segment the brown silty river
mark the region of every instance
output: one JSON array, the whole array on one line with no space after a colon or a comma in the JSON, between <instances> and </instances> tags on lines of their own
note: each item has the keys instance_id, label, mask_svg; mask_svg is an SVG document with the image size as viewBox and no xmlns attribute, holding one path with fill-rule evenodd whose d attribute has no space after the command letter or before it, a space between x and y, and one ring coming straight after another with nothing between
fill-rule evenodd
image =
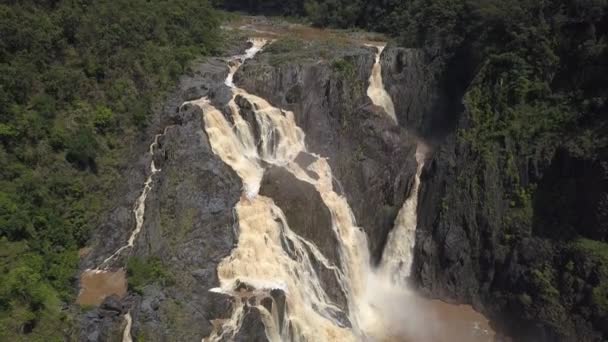
<instances>
[{"instance_id":1,"label":"brown silty river","mask_svg":"<svg viewBox=\"0 0 608 342\"><path fill-rule=\"evenodd\" d=\"M83 272L80 279L80 291L76 302L80 305L99 305L107 296L116 295L121 298L125 296L127 292L127 287L126 272L122 269L115 271L91 271Z\"/></svg>"}]
</instances>

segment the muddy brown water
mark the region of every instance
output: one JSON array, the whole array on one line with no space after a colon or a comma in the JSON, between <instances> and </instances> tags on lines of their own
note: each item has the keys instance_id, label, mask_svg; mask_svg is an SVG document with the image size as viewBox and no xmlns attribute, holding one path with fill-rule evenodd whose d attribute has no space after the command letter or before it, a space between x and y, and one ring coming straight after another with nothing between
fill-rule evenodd
<instances>
[{"instance_id":1,"label":"muddy brown water","mask_svg":"<svg viewBox=\"0 0 608 342\"><path fill-rule=\"evenodd\" d=\"M481 314L475 311L471 306L450 304L437 300L424 300L431 312L435 313L439 328L434 334L433 339L428 342L490 342L495 340L495 334L490 326L488 319Z\"/></svg>"},{"instance_id":2,"label":"muddy brown water","mask_svg":"<svg viewBox=\"0 0 608 342\"><path fill-rule=\"evenodd\" d=\"M109 271L89 270L82 272L80 279L80 291L76 302L80 305L100 305L105 298L114 294L122 298L127 294L127 284L126 273L124 269L120 269L116 271Z\"/></svg>"}]
</instances>

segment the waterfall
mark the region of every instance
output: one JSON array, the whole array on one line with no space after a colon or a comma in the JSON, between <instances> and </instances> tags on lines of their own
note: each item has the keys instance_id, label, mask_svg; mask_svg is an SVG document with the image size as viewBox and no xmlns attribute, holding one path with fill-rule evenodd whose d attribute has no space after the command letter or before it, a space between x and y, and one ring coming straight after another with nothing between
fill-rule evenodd
<instances>
[{"instance_id":1,"label":"waterfall","mask_svg":"<svg viewBox=\"0 0 608 342\"><path fill-rule=\"evenodd\" d=\"M130 312L127 312L124 317L126 325L124 331L123 329L123 333L122 342L132 342L131 330L132 324L132 318Z\"/></svg>"},{"instance_id":2,"label":"waterfall","mask_svg":"<svg viewBox=\"0 0 608 342\"><path fill-rule=\"evenodd\" d=\"M217 267L220 286L211 291L224 293L236 298L232 316L219 324L205 341L220 341L233 339L242 325L247 305L258 309L265 326L267 337L272 341L354 341L364 339L380 340L389 337L385 328L389 326L384 305L378 305L376 291L390 292L395 299L410 293L376 276L371 267L366 235L356 224L353 213L345 198L334 191L332 171L326 159L313 153L314 161L304 169L294 161L298 153L307 152L304 132L296 125L293 113L273 106L263 99L235 86L233 82L233 75L247 58L251 58L264 47L260 40L256 40L245 55L233 57L229 62L230 72L225 83L232 88L233 96L229 104L233 124L205 98L191 102L202 109L204 124L213 152L234 170L243 182L243 195L235 208L238 225L238 245ZM314 186L331 214L333 230L339 241L340 265L333 265L314 244L292 231L282 211L271 198L259 195L260 184L265 171L265 165L281 166L298 179ZM346 295L347 307L341 308L332 303L321 283L313 264L318 264L334 273L342 292ZM270 292L279 289L286 295L285 320L280 320L273 304L271 311L261 304L263 300L274 300ZM239 106L234 102L237 96L250 103L257 127L258 145L249 123L241 117ZM346 326L337 316L340 311L348 318L350 326ZM379 74L378 56L374 74Z\"/></svg>"},{"instance_id":3,"label":"waterfall","mask_svg":"<svg viewBox=\"0 0 608 342\"><path fill-rule=\"evenodd\" d=\"M418 193L425 154L424 145L419 144L416 155L418 165L413 187L398 215L379 269L371 268L366 234L356 224L353 213L345 198L334 191L334 177L326 158L306 151L304 132L297 126L292 112L274 107L265 100L236 86L232 78L240 66L264 47L266 41L256 39L244 55L236 56L229 60L230 72L224 83L232 89L233 95L228 104L230 121L206 97L190 102L202 108L204 125L213 152L236 172L243 184L242 195L234 210L238 226L238 244L217 267L219 286L210 291L226 294L234 298L231 317L213 321L213 331L203 342L227 341L235 339L248 313L255 307L264 325L267 338L271 341L435 341L438 323L431 305L408 288L406 281L410 273L415 234ZM290 228L285 215L270 197L259 195L262 178L268 166L282 167L299 180L314 186L331 215L333 233L338 238L336 248L339 252L339 264L332 264L312 242L300 236ZM383 49L379 46L368 92L394 118L394 107L382 84L379 56ZM315 265L332 273L346 298L346 308L336 305L323 287ZM238 103L248 102L256 130L242 117ZM307 153L315 159L306 167L300 166L294 159L301 153ZM284 312L277 311L276 291L284 293Z\"/></svg>"},{"instance_id":4,"label":"waterfall","mask_svg":"<svg viewBox=\"0 0 608 342\"><path fill-rule=\"evenodd\" d=\"M419 144L416 153L417 169L410 195L399 212L378 268L371 268L366 234L357 224L345 197L334 190L336 180L326 158L307 151L304 132L296 123L293 112L272 106L269 102L234 85L234 75L245 61L263 49L268 42L262 39L251 39L252 46L242 55L228 59L229 72L224 82L233 91L228 106L231 121L205 97L183 103L201 107L204 126L213 153L236 172L243 184L242 195L234 209L238 227L238 243L228 256L221 261L217 268L219 287L210 290L234 297L231 317L213 320L213 330L205 342L234 340L250 310L256 308L265 327L266 335L270 341L423 341L436 340L422 330L438 325L419 297L409 290L406 282L411 270L416 224L416 211L420 178L426 152L423 144ZM285 215L273 198L259 194L262 180L268 166L281 167L299 180L312 185L331 214L331 231L337 238L338 261L330 261L313 242L299 235L291 229ZM136 222L127 242L94 269L86 270L83 275L105 275L116 277L117 273L108 270L124 251L132 248L143 227L146 199L153 186L153 176L160 172L154 162L154 150L163 134L156 135L149 148L151 158L149 174L133 209ZM369 97L396 121L393 104L382 84L380 57L383 47L379 46L370 81ZM324 287L319 275L320 268L333 276L346 301L344 306L335 304ZM130 310L124 316L123 342L131 342L132 315ZM305 168L294 161L300 153L307 153L314 160ZM242 117L240 105L247 101L251 116ZM124 270L120 269L121 279L125 280ZM277 293L282 293L284 298L278 299Z\"/></svg>"},{"instance_id":5,"label":"waterfall","mask_svg":"<svg viewBox=\"0 0 608 342\"><path fill-rule=\"evenodd\" d=\"M424 163L427 148L424 144L420 142L417 147L416 154L417 168L410 196L405 201L397 216L393 228L388 236L387 241L382 257L380 267L380 272L390 276L395 283L406 286L406 280L410 276L413 260L413 251L415 244L415 240L417 221L417 213L418 195L420 184L420 178Z\"/></svg>"},{"instance_id":6,"label":"waterfall","mask_svg":"<svg viewBox=\"0 0 608 342\"><path fill-rule=\"evenodd\" d=\"M393 102L390 96L384 87L382 76L382 72L380 60L381 55L385 47L384 45L365 45L376 48L375 62L373 66L371 75L369 79L369 85L367 90L367 94L374 104L383 108L386 114L397 124L397 119Z\"/></svg>"},{"instance_id":7,"label":"waterfall","mask_svg":"<svg viewBox=\"0 0 608 342\"><path fill-rule=\"evenodd\" d=\"M109 270L113 261L117 259L124 251L134 247L135 242L143 226L146 206L145 205L146 198L152 189L154 175L161 171L156 166L154 160L154 151L158 144L159 139L166 133L167 127L162 134L156 134L148 149L151 159L149 166L149 174L143 185L143 188L135 203L132 211L135 218L135 225L126 243L105 259L95 269L86 269L81 275L81 289L78 296L78 302L82 304L91 304L100 300L113 294L122 295L127 292L126 272L122 268L116 271ZM132 323L130 311L124 317L126 324L123 334L122 342L132 342L130 330Z\"/></svg>"},{"instance_id":8,"label":"waterfall","mask_svg":"<svg viewBox=\"0 0 608 342\"><path fill-rule=\"evenodd\" d=\"M134 246L135 240L141 231L143 226L145 211L145 201L149 193L152 189L153 176L162 170L156 168L154 161L154 149L158 144L158 140L166 131L161 134L157 134L149 147L149 154L151 155L150 172L145 182L141 193L134 204L133 212L136 222L135 226L126 244L119 248L111 255L103 261L97 269L103 269L107 268L110 262L121 254L125 250Z\"/></svg>"},{"instance_id":9,"label":"waterfall","mask_svg":"<svg viewBox=\"0 0 608 342\"><path fill-rule=\"evenodd\" d=\"M332 303L322 286L314 266L315 262L334 273L344 293L352 295L354 291L346 280L351 270L344 271L326 259L314 244L298 235L291 230L281 209L275 205L272 199L258 194L265 164L283 167L299 179L314 185L332 214L333 225L338 235L366 248L365 236L354 224L353 216L345 201L332 190L332 175L326 160L314 154L316 160L307 169L318 174L318 179L313 179L294 160L299 153L306 151L303 132L295 123L293 113L273 107L265 100L234 86L232 76L238 67L231 70L226 82L233 89L233 97L229 104L235 126L231 125L222 114L205 99L196 103L202 108L205 126L213 152L235 171L243 181L243 196L235 208L239 226L237 248L217 266L221 286L213 291L226 293L238 298L248 297L258 309L265 324L267 337L274 341L292 340L296 341L357 340L354 329L345 327L336 314L343 310ZM244 301L237 300L231 318L209 337L209 342L232 338L238 332L244 316ZM240 115L240 110L234 101L237 95L252 104L259 129L260 145L256 146L250 126ZM269 312L261 303L262 299L272 299L270 292L278 288L286 294L286 319L281 322L277 312ZM260 49L259 40L255 40L252 48L243 56L237 56L230 65L239 65ZM344 260L355 258L344 247L341 252ZM238 288L243 282L252 288L249 292ZM368 259L366 255L362 260L365 265Z\"/></svg>"}]
</instances>

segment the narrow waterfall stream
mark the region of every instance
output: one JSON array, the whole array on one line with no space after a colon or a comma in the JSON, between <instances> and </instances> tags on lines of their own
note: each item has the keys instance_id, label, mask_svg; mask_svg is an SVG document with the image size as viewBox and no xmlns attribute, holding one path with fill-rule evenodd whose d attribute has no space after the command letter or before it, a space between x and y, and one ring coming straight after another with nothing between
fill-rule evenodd
<instances>
[{"instance_id":1,"label":"narrow waterfall stream","mask_svg":"<svg viewBox=\"0 0 608 342\"><path fill-rule=\"evenodd\" d=\"M380 60L383 51L385 47L384 45L371 45L367 44L366 46L375 48L376 50L375 60L369 80L369 86L367 90L367 94L374 104L383 108L384 110L395 123L397 122L394 105L390 96L384 87L382 76L382 72Z\"/></svg>"},{"instance_id":2,"label":"narrow waterfall stream","mask_svg":"<svg viewBox=\"0 0 608 342\"><path fill-rule=\"evenodd\" d=\"M99 305L107 296L116 295L123 297L127 292L127 287L126 272L122 267L117 270L112 270L113 262L119 258L125 251L133 248L137 237L141 231L143 226L146 206L145 202L148 195L152 188L153 176L162 170L156 167L154 160L154 151L158 144L159 139L166 133L167 127L162 134L155 135L153 142L149 145L148 152L151 157L148 175L142 190L133 207L133 214L135 218L135 226L126 243L105 259L95 269L88 269L82 272L80 280L80 291L76 302L82 305ZM129 311L124 316L126 324L123 334L122 342L132 342L131 332L132 319Z\"/></svg>"},{"instance_id":3,"label":"narrow waterfall stream","mask_svg":"<svg viewBox=\"0 0 608 342\"><path fill-rule=\"evenodd\" d=\"M420 186L420 178L424 164L427 148L423 143L419 142L416 153L417 168L410 196L405 201L396 218L393 229L390 231L379 268L380 272L391 278L391 282L401 285L407 286L407 279L410 275L413 261L413 251L415 243L417 220L417 214L418 194Z\"/></svg>"}]
</instances>

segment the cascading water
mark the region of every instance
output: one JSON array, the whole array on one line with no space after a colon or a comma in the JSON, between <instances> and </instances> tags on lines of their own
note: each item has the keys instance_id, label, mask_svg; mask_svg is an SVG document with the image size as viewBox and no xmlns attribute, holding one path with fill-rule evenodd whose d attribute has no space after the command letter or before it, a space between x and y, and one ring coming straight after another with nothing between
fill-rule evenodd
<instances>
[{"instance_id":1,"label":"cascading water","mask_svg":"<svg viewBox=\"0 0 608 342\"><path fill-rule=\"evenodd\" d=\"M293 113L273 107L265 100L234 86L232 77L240 65L263 47L263 41L254 40L252 48L244 56L237 56L230 63L230 73L225 83L234 90L230 106L234 127L206 98L191 102L202 107L205 127L214 153L235 170L242 180L244 195L236 206L239 228L238 246L217 268L221 286L213 291L226 293L236 298L248 298L248 300L236 300L232 317L221 324L206 341L218 341L232 338L239 330L243 319L246 305L254 305L259 311L265 324L267 337L274 341L346 341L382 337L383 333L369 328L381 319L382 311L371 307L368 297L368 276L373 273L370 267L366 236L356 224L351 210L345 198L334 191L331 170L325 158L312 154L316 160L305 169L293 161L298 154L306 151L303 132L295 123ZM271 198L257 195L266 164L283 167L297 178L314 186L332 215L332 225L339 242L340 265L332 265L313 243L299 236L290 229L284 215ZM311 259L334 273L341 289L347 298L347 308L338 308L329 298L321 284ZM277 289L284 291L286 298L286 319L281 322L273 308L270 312L261 304L260 297L272 298L268 293ZM241 117L239 108L234 101L237 96L252 104L260 140L257 146L249 124ZM344 325L336 313L342 311L349 320L350 327ZM243 290L243 283L247 284L249 290ZM318 177L311 177L311 172Z\"/></svg>"},{"instance_id":2,"label":"cascading water","mask_svg":"<svg viewBox=\"0 0 608 342\"><path fill-rule=\"evenodd\" d=\"M81 290L79 294L78 302L82 304L97 304L106 297L115 294L122 296L126 293L126 275L123 269L115 271L110 270L113 261L117 259L125 251L134 247L135 242L143 226L145 213L145 202L148 195L152 188L153 176L162 170L156 168L154 160L154 150L158 144L159 138L166 133L167 127L162 134L157 134L149 147L148 152L151 156L150 167L150 172L144 184L141 194L137 199L133 208L136 224L128 239L126 244L117 249L114 253L105 259L95 269L88 269L83 272L81 276ZM129 311L124 316L126 324L123 334L122 342L132 342L131 331L132 318Z\"/></svg>"},{"instance_id":3,"label":"cascading water","mask_svg":"<svg viewBox=\"0 0 608 342\"><path fill-rule=\"evenodd\" d=\"M375 62L373 66L371 75L369 79L369 86L367 90L367 94L374 104L384 109L384 110L395 123L397 122L394 105L390 96L384 87L382 76L382 72L380 60L381 55L385 47L384 45L365 45L376 49Z\"/></svg>"},{"instance_id":4,"label":"cascading water","mask_svg":"<svg viewBox=\"0 0 608 342\"><path fill-rule=\"evenodd\" d=\"M231 71L225 84L232 86L234 95L229 104L235 126L230 125L223 115L206 100L196 102L203 109L205 126L214 153L221 157L242 178L244 195L235 208L239 225L239 241L237 247L217 268L221 287L213 291L228 293L237 298L245 296L258 299L255 303L262 315L266 328L267 336L273 341L292 340L298 341L323 340L355 341L355 335L336 318L341 309L332 303L322 286L314 267L312 258L322 266L334 272L345 293L349 293L342 271L326 259L313 243L299 236L290 229L282 211L274 203L271 198L257 195L264 170L261 162L284 167L299 178L312 184L326 192L331 192L331 174L324 159L318 158L313 168L318 168L320 180L313 180L293 161L299 153L305 151L304 134L295 124L293 113L273 107L266 101L234 86L231 81L234 73L240 64L260 49L265 41L254 39L252 48L244 56L238 56L231 62ZM242 301L237 301L231 319L209 337L210 342L232 337L239 329L243 319L244 305ZM260 146L256 146L249 124L241 117L235 101L236 96L240 96L255 107L255 118L260 130ZM285 293L287 317L281 324L276 312L270 312L260 304L259 298L271 298L270 291L278 289ZM245 294L237 289L240 283L246 283L254 289ZM335 212L334 221L343 220L343 213ZM348 215L347 220L353 217Z\"/></svg>"},{"instance_id":5,"label":"cascading water","mask_svg":"<svg viewBox=\"0 0 608 342\"><path fill-rule=\"evenodd\" d=\"M416 222L417 197L425 151L420 147L416 154L418 166L413 189L398 216L380 267L376 269L371 268L366 235L356 224L352 211L345 198L334 191L332 170L325 158L309 153L315 160L304 168L295 161L298 154L307 152L304 132L296 125L293 113L272 106L265 100L235 86L232 77L246 59L251 58L262 49L266 41L254 38L252 47L243 55L232 58L229 62L230 72L225 82L232 90L233 96L228 104L233 124L205 98L189 102L202 108L204 125L213 152L237 173L243 184L243 195L234 208L238 223L238 243L229 256L220 262L217 269L220 286L211 291L227 294L235 298L231 318L214 321L214 329L204 342L233 340L238 333L248 312L255 307L264 325L267 338L271 341L425 341L438 340L425 332L436 321L421 304L422 300L397 279L407 279L410 272ZM339 264L332 264L313 243L298 235L291 229L283 212L270 197L259 195L260 184L268 165L282 167L298 179L314 186L331 215L333 232L338 240ZM379 105L394 119L394 107L382 84L379 56L383 49L379 47L367 94ZM315 265L326 269L334 275L340 290L346 297L346 307L340 307L332 302L321 282ZM238 103L247 102L254 119L255 131L242 116ZM280 313L274 295L278 291L284 294L285 305Z\"/></svg>"},{"instance_id":6,"label":"cascading water","mask_svg":"<svg viewBox=\"0 0 608 342\"><path fill-rule=\"evenodd\" d=\"M125 318L125 324L126 324L124 329L123 332L122 342L132 342L131 330L132 324L132 318L130 312L130 311L125 314L124 320Z\"/></svg>"},{"instance_id":7,"label":"cascading water","mask_svg":"<svg viewBox=\"0 0 608 342\"><path fill-rule=\"evenodd\" d=\"M150 164L150 173L144 184L143 189L134 206L133 211L136 220L136 224L126 244L121 247L110 256L103 261L96 269L107 269L111 261L120 256L123 251L134 246L135 240L141 231L143 226L145 211L145 201L152 188L152 184L153 176L162 170L156 168L154 161L154 149L158 144L158 139L166 132L166 128L163 134L157 134L149 147L149 154L152 156Z\"/></svg>"},{"instance_id":8,"label":"cascading water","mask_svg":"<svg viewBox=\"0 0 608 342\"><path fill-rule=\"evenodd\" d=\"M405 201L396 218L393 228L389 234L385 248L383 252L381 263L379 267L380 272L391 277L394 283L403 285L407 285L406 279L411 275L417 220L417 215L418 193L420 185L420 178L424 163L427 148L423 143L419 143L416 152L417 170L415 176L411 194Z\"/></svg>"}]
</instances>

